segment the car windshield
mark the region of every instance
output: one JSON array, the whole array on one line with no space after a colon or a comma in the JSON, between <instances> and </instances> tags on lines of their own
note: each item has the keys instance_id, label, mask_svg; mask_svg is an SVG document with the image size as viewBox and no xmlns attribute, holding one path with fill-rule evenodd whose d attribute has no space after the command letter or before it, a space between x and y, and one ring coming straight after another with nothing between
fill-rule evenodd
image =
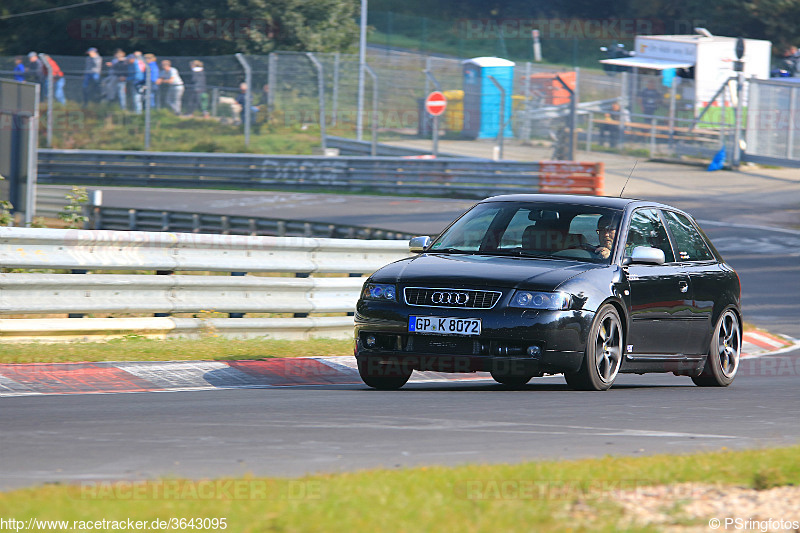
<instances>
[{"instance_id":1,"label":"car windshield","mask_svg":"<svg viewBox=\"0 0 800 533\"><path fill-rule=\"evenodd\" d=\"M525 257L561 258L609 264L613 256L621 213L619 210L584 205L538 202L487 202L478 204L447 228L432 244L427 250L432 253L454 253L520 256Z\"/></svg>"}]
</instances>

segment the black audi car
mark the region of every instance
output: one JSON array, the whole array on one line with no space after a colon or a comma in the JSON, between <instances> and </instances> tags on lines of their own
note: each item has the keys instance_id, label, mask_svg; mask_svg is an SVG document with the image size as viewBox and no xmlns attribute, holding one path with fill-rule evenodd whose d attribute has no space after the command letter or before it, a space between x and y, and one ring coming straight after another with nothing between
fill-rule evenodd
<instances>
[{"instance_id":1,"label":"black audi car","mask_svg":"<svg viewBox=\"0 0 800 533\"><path fill-rule=\"evenodd\" d=\"M402 388L414 369L447 372L488 371L500 383L519 386L540 375L563 373L570 388L601 391L611 387L619 373L669 372L690 377L699 386L727 386L734 380L739 364L742 334L739 279L689 214L664 204L620 198L537 194L496 196L477 203L433 240L421 236L410 240L411 251L419 255L384 266L367 279L357 306L355 318L355 354L360 374L366 385L380 389Z\"/></svg>"}]
</instances>

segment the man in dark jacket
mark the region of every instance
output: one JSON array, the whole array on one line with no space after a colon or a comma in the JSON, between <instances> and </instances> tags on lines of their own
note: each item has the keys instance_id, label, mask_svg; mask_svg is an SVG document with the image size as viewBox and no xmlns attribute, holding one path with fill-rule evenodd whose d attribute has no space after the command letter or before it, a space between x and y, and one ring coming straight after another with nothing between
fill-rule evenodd
<instances>
[{"instance_id":1,"label":"man in dark jacket","mask_svg":"<svg viewBox=\"0 0 800 533\"><path fill-rule=\"evenodd\" d=\"M191 62L191 86L187 95L186 110L187 114L192 114L196 110L200 110L206 118L208 115L208 101L206 77L203 62L199 60L195 60Z\"/></svg>"}]
</instances>

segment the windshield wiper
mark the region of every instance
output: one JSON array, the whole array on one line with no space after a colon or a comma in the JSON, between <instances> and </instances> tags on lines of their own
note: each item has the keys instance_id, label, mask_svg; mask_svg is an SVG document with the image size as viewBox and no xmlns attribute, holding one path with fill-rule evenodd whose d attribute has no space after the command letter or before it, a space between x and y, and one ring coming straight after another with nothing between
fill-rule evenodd
<instances>
[{"instance_id":1,"label":"windshield wiper","mask_svg":"<svg viewBox=\"0 0 800 533\"><path fill-rule=\"evenodd\" d=\"M424 252L428 253L477 253L477 251L471 250L466 250L450 247L452 248L443 248L429 249Z\"/></svg>"}]
</instances>

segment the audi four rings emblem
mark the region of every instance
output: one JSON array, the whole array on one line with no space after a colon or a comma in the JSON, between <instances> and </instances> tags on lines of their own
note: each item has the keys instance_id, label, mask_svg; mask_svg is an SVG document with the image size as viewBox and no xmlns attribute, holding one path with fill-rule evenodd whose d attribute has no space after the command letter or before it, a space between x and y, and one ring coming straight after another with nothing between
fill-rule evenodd
<instances>
[{"instance_id":1,"label":"audi four rings emblem","mask_svg":"<svg viewBox=\"0 0 800 533\"><path fill-rule=\"evenodd\" d=\"M469 299L469 294L462 292L444 292L438 291L431 294L431 302L435 304L440 304L463 305L467 303Z\"/></svg>"}]
</instances>

